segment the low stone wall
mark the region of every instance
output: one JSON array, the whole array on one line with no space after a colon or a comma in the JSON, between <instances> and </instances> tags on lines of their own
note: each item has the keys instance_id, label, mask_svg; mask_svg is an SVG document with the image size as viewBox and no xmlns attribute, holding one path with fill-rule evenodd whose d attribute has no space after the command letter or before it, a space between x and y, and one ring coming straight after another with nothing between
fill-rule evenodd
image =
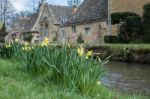
<instances>
[{"instance_id":1,"label":"low stone wall","mask_svg":"<svg viewBox=\"0 0 150 99\"><path fill-rule=\"evenodd\" d=\"M101 59L105 59L109 57L110 57L110 60L113 61L129 62L133 62L140 63L150 64L150 49L148 48L140 48L124 47L118 47L102 46L98 46L96 47L87 47L88 50L93 50L94 53L101 53L99 54L94 55L97 56L95 55L99 56Z\"/></svg>"}]
</instances>

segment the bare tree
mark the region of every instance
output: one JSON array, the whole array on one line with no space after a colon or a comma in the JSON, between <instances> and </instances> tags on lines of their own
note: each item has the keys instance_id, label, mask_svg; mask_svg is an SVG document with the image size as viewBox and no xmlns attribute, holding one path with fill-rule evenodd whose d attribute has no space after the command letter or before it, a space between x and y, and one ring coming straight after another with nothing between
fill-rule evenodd
<instances>
[{"instance_id":1,"label":"bare tree","mask_svg":"<svg viewBox=\"0 0 150 99\"><path fill-rule=\"evenodd\" d=\"M14 10L12 5L9 0L0 0L0 20L3 24L7 25L11 20L12 15L13 17Z\"/></svg>"},{"instance_id":2,"label":"bare tree","mask_svg":"<svg viewBox=\"0 0 150 99\"><path fill-rule=\"evenodd\" d=\"M32 9L29 11L33 12L37 12L39 3L43 0L28 0L26 4L26 6L30 9Z\"/></svg>"},{"instance_id":3,"label":"bare tree","mask_svg":"<svg viewBox=\"0 0 150 99\"><path fill-rule=\"evenodd\" d=\"M73 5L79 6L81 4L82 0L68 0L68 5L71 6L75 6Z\"/></svg>"}]
</instances>

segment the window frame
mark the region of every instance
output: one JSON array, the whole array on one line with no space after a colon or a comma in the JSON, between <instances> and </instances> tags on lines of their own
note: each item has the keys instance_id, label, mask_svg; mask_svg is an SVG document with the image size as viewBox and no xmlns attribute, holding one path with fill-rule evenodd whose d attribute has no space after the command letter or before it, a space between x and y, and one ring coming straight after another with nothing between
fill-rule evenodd
<instances>
[{"instance_id":1,"label":"window frame","mask_svg":"<svg viewBox=\"0 0 150 99\"><path fill-rule=\"evenodd\" d=\"M84 29L85 31L86 36L87 35L91 34L91 28L89 27L85 27Z\"/></svg>"},{"instance_id":2,"label":"window frame","mask_svg":"<svg viewBox=\"0 0 150 99\"><path fill-rule=\"evenodd\" d=\"M72 25L72 33L77 33L77 26L76 25Z\"/></svg>"}]
</instances>

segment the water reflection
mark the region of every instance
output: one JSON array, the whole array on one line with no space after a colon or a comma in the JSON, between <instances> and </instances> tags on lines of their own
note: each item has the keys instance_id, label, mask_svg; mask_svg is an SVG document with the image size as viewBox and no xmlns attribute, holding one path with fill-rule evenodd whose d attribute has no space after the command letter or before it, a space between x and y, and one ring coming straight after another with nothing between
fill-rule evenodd
<instances>
[{"instance_id":1,"label":"water reflection","mask_svg":"<svg viewBox=\"0 0 150 99\"><path fill-rule=\"evenodd\" d=\"M105 85L118 91L127 92L133 94L137 94L150 95L150 65L139 64L129 63L114 62L110 62L106 65L106 69L107 71L105 77L102 78L102 83Z\"/></svg>"}]
</instances>

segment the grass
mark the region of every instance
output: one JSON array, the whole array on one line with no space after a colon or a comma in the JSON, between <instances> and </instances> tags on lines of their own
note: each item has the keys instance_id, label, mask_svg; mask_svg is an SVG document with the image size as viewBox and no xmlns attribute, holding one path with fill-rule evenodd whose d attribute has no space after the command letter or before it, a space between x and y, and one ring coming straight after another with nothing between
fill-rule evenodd
<instances>
[{"instance_id":1,"label":"grass","mask_svg":"<svg viewBox=\"0 0 150 99\"><path fill-rule=\"evenodd\" d=\"M86 45L85 43L85 46L90 47L105 47L103 46L114 48L129 48L142 49L149 49L150 51L150 44L94 44Z\"/></svg>"},{"instance_id":2,"label":"grass","mask_svg":"<svg viewBox=\"0 0 150 99\"><path fill-rule=\"evenodd\" d=\"M0 99L113 99L116 97L117 97L116 99L148 99L148 97L136 96L132 96L124 95L113 92L111 92L107 89L106 88L101 86L96 89L99 91L99 94L91 96L87 95L80 94L76 92L73 90L62 87L64 86L53 84L55 83L45 83L41 82L43 78L36 78L30 75L24 70L23 66L19 66L21 65L19 63L15 63L9 60L0 59L0 95Z\"/></svg>"}]
</instances>

